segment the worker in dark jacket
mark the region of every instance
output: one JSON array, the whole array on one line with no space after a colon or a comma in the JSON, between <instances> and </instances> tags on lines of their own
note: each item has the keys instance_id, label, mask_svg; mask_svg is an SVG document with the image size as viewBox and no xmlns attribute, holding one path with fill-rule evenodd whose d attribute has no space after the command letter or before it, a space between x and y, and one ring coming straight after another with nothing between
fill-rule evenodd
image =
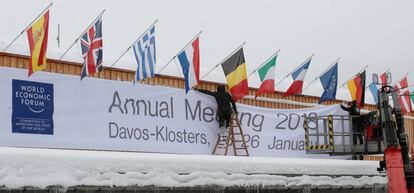
<instances>
[{"instance_id":1,"label":"worker in dark jacket","mask_svg":"<svg viewBox=\"0 0 414 193\"><path fill-rule=\"evenodd\" d=\"M217 90L216 92L212 92L207 90L199 89L194 89L196 90L205 94L206 94L210 95L214 97L217 103L217 115L219 119L220 134L221 140L226 140L227 136L227 127L230 126L231 122L231 118L233 111L237 114L236 104L229 93L225 91L225 87L223 85L219 85L217 86Z\"/></svg>"},{"instance_id":2,"label":"worker in dark jacket","mask_svg":"<svg viewBox=\"0 0 414 193\"><path fill-rule=\"evenodd\" d=\"M362 128L362 122L360 116L360 110L358 109L356 100L353 100L346 105L348 106L345 106L341 104L341 108L346 111L348 111L350 116L352 117L352 128L354 133L356 133L353 136L353 143L357 145L359 140L359 144L363 144L363 140L362 133L363 129Z\"/></svg>"}]
</instances>

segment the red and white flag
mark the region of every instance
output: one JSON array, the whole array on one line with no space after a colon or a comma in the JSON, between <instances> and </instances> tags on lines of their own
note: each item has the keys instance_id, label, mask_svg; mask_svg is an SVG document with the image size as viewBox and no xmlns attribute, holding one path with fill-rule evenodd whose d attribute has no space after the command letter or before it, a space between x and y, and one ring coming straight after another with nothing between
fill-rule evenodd
<instances>
[{"instance_id":1,"label":"red and white flag","mask_svg":"<svg viewBox=\"0 0 414 193\"><path fill-rule=\"evenodd\" d=\"M380 75L381 83L383 85L387 85L387 72L389 71L387 71L385 72Z\"/></svg>"},{"instance_id":2,"label":"red and white flag","mask_svg":"<svg viewBox=\"0 0 414 193\"><path fill-rule=\"evenodd\" d=\"M394 86L396 93L400 95L398 98L398 100L400 104L402 109L402 113L407 113L412 112L412 107L410 98L410 94L408 89L406 89L408 86L408 82L407 77L404 77L398 84Z\"/></svg>"}]
</instances>

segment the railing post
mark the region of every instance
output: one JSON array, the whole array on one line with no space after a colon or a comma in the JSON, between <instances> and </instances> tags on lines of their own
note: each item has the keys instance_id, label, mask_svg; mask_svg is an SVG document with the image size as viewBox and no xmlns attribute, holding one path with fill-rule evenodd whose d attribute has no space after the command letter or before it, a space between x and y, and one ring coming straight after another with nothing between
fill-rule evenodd
<instances>
[{"instance_id":1,"label":"railing post","mask_svg":"<svg viewBox=\"0 0 414 193\"><path fill-rule=\"evenodd\" d=\"M344 123L345 119L345 116L344 115L340 115L341 119L341 123L342 139L342 151L345 152L345 130L344 126L345 127Z\"/></svg>"},{"instance_id":2,"label":"railing post","mask_svg":"<svg viewBox=\"0 0 414 193\"><path fill-rule=\"evenodd\" d=\"M308 122L307 118L308 119L306 115L304 117L304 122L303 127L305 131L305 150L308 150L309 144L309 138L308 134L309 136L308 127Z\"/></svg>"},{"instance_id":3,"label":"railing post","mask_svg":"<svg viewBox=\"0 0 414 193\"><path fill-rule=\"evenodd\" d=\"M330 115L328 117L328 121L329 137L329 148L333 149L334 148L334 144L333 129L333 117L334 116Z\"/></svg>"}]
</instances>

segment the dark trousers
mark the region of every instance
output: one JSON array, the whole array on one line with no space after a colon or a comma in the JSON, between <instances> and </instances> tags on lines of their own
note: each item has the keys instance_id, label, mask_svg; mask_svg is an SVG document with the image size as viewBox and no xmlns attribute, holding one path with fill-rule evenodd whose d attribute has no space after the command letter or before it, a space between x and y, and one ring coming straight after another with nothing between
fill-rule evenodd
<instances>
[{"instance_id":1,"label":"dark trousers","mask_svg":"<svg viewBox=\"0 0 414 193\"><path fill-rule=\"evenodd\" d=\"M363 144L363 138L362 134L354 134L353 137L353 143L355 144ZM359 140L359 143L358 142Z\"/></svg>"},{"instance_id":2,"label":"dark trousers","mask_svg":"<svg viewBox=\"0 0 414 193\"><path fill-rule=\"evenodd\" d=\"M352 120L352 128L354 133L353 136L353 143L356 144L363 144L363 139L362 130L363 132L362 125L362 121L360 117L353 117Z\"/></svg>"},{"instance_id":3,"label":"dark trousers","mask_svg":"<svg viewBox=\"0 0 414 193\"><path fill-rule=\"evenodd\" d=\"M231 119L232 111L219 111L218 114L219 122L219 126L222 127L228 127L230 125Z\"/></svg>"}]
</instances>

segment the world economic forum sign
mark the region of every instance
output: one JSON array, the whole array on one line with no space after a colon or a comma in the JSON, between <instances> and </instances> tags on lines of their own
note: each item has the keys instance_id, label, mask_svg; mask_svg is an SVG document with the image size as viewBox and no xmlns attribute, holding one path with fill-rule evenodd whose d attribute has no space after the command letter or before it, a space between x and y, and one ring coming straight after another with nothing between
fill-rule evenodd
<instances>
[{"instance_id":1,"label":"world economic forum sign","mask_svg":"<svg viewBox=\"0 0 414 193\"><path fill-rule=\"evenodd\" d=\"M36 82L12 79L12 105L12 132L15 133L47 134L53 135L53 113L54 109L53 94L53 84Z\"/></svg>"}]
</instances>

